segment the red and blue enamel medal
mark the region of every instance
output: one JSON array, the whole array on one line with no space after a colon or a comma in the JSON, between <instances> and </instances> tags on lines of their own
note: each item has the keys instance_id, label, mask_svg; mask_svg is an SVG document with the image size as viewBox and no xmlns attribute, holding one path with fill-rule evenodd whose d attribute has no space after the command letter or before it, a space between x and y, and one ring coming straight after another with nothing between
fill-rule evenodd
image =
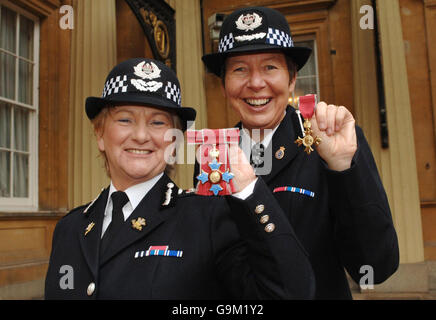
<instances>
[{"instance_id":1,"label":"red and blue enamel medal","mask_svg":"<svg viewBox=\"0 0 436 320\"><path fill-rule=\"evenodd\" d=\"M200 144L199 151L200 157L199 161L200 165L200 174L195 178L199 181L196 188L196 193L200 195L228 195L234 192L233 180L233 175L230 171L229 155L228 154L229 148L228 143L239 143L239 129L233 128L228 129L222 129L212 130L208 129L200 130L188 130L187 135L188 143Z\"/></svg>"}]
</instances>

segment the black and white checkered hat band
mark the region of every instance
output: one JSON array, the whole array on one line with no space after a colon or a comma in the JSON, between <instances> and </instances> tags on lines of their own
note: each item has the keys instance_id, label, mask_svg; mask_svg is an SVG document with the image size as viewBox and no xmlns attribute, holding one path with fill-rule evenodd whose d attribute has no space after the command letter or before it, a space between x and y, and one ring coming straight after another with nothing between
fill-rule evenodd
<instances>
[{"instance_id":1,"label":"black and white checkered hat band","mask_svg":"<svg viewBox=\"0 0 436 320\"><path fill-rule=\"evenodd\" d=\"M125 75L123 76L118 76L107 81L104 87L102 95L102 98L109 96L114 93L123 92L127 92L127 86L128 88L127 81L127 76Z\"/></svg>"},{"instance_id":2,"label":"black and white checkered hat band","mask_svg":"<svg viewBox=\"0 0 436 320\"><path fill-rule=\"evenodd\" d=\"M228 50L233 48L234 44L234 38L232 33L226 35L220 40L219 47L218 49L220 53L225 52Z\"/></svg>"},{"instance_id":3,"label":"black and white checkered hat band","mask_svg":"<svg viewBox=\"0 0 436 320\"><path fill-rule=\"evenodd\" d=\"M177 85L170 82L167 82L167 84L164 90L166 94L166 97L171 100L178 104L180 107L181 103L181 96L180 89Z\"/></svg>"},{"instance_id":4,"label":"black and white checkered hat band","mask_svg":"<svg viewBox=\"0 0 436 320\"><path fill-rule=\"evenodd\" d=\"M293 42L289 34L286 33L280 30L272 28L268 28L267 41L268 44L279 45L277 46L286 47L293 47Z\"/></svg>"},{"instance_id":5,"label":"black and white checkered hat band","mask_svg":"<svg viewBox=\"0 0 436 320\"><path fill-rule=\"evenodd\" d=\"M268 31L266 39L266 43L269 44L275 45L286 48L295 46L294 45L290 35L278 29L272 28L268 28ZM230 33L221 38L218 49L219 53L225 52L233 48L235 42L233 34Z\"/></svg>"}]
</instances>

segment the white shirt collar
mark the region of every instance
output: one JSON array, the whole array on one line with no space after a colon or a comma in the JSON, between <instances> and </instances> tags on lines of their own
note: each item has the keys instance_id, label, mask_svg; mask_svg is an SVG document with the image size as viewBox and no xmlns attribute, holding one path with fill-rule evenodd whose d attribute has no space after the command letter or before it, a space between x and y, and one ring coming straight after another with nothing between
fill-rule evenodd
<instances>
[{"instance_id":1,"label":"white shirt collar","mask_svg":"<svg viewBox=\"0 0 436 320\"><path fill-rule=\"evenodd\" d=\"M124 191L128 196L129 200L122 210L123 212L125 222L136 208L145 196L154 186L157 182L163 175L162 173L145 182L137 184L129 188ZM102 226L102 231L101 236L102 238L109 225L112 219L112 210L113 206L111 197L112 193L117 191L111 180L106 208L105 207L104 216Z\"/></svg>"},{"instance_id":2,"label":"white shirt collar","mask_svg":"<svg viewBox=\"0 0 436 320\"><path fill-rule=\"evenodd\" d=\"M130 201L122 208L131 209L127 211L131 212L130 213L134 211L144 197L153 187L157 182L163 175L163 173L161 173L149 180L135 185L130 187L124 191L127 195ZM117 191L111 180L110 188L109 189L108 200L105 212L105 217L112 209L112 201L111 197L112 193ZM131 208L126 208L129 204ZM125 219L128 217L125 213Z\"/></svg>"},{"instance_id":3,"label":"white shirt collar","mask_svg":"<svg viewBox=\"0 0 436 320\"><path fill-rule=\"evenodd\" d=\"M241 143L250 145L250 150L257 142L250 137L249 133L249 129L242 127L241 134ZM274 129L266 131L267 135L264 135L264 139L261 142L264 146L266 148L268 147L271 141L273 136L279 125L277 125Z\"/></svg>"},{"instance_id":4,"label":"white shirt collar","mask_svg":"<svg viewBox=\"0 0 436 320\"><path fill-rule=\"evenodd\" d=\"M257 142L251 138L248 132L249 129L247 129L242 126L241 132L240 137L241 135L241 141L240 146L242 150L247 158L248 159L250 159L251 152L252 148ZM264 138L261 142L264 146L265 150L268 147L271 142L273 136L280 124L280 122L274 129L270 130L268 130L264 136Z\"/></svg>"},{"instance_id":5,"label":"white shirt collar","mask_svg":"<svg viewBox=\"0 0 436 320\"><path fill-rule=\"evenodd\" d=\"M243 124L242 123L241 136L241 148L242 146L244 151L249 145L249 149L251 153L251 148L258 142L254 140L253 140L249 134L249 129L245 128ZM267 130L262 141L260 141L264 146L265 150L268 147L271 141L274 134L278 128L281 122L272 130ZM286 110L284 111L285 115L286 115Z\"/></svg>"}]
</instances>

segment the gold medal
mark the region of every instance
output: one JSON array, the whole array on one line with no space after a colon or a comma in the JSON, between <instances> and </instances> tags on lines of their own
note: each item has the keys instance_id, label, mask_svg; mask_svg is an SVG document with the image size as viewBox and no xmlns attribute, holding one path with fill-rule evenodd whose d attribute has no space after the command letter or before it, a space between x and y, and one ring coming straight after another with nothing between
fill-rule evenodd
<instances>
[{"instance_id":1,"label":"gold medal","mask_svg":"<svg viewBox=\"0 0 436 320\"><path fill-rule=\"evenodd\" d=\"M316 95L312 94L308 94L310 95L300 96L298 100L298 104L299 110L304 119L304 125L303 123L304 131L304 138L299 137L294 141L298 146L305 145L305 151L309 156L314 150L311 145L319 145L321 142L321 138L313 136L313 132L311 129L311 125L310 120L314 114L316 103Z\"/></svg>"},{"instance_id":2,"label":"gold medal","mask_svg":"<svg viewBox=\"0 0 436 320\"><path fill-rule=\"evenodd\" d=\"M297 137L299 138L294 142L299 146L303 145L305 146L305 150L304 151L309 155L311 155L309 154L315 150L311 146L313 145L318 145L322 142L321 138L315 136L315 137L312 136L313 132L311 129L311 124L309 120L305 118L304 125L304 138Z\"/></svg>"}]
</instances>

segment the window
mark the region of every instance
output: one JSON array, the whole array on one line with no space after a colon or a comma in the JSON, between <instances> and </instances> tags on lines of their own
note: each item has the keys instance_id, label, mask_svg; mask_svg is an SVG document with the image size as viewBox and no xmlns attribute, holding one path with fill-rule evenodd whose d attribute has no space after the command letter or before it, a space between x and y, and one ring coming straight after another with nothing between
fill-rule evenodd
<instances>
[{"instance_id":1,"label":"window","mask_svg":"<svg viewBox=\"0 0 436 320\"><path fill-rule=\"evenodd\" d=\"M9 210L31 210L37 208L38 148L38 84L39 24L38 19L7 2L0 2L0 9L0 211Z\"/></svg>"},{"instance_id":2,"label":"window","mask_svg":"<svg viewBox=\"0 0 436 320\"><path fill-rule=\"evenodd\" d=\"M319 79L318 74L317 55L316 44L315 40L307 40L305 41L296 41L294 46L301 46L308 47L312 48L312 53L309 59L303 68L298 72L296 84L295 89L292 95L289 99L289 104L295 107L298 107L298 97L303 95L310 94L316 94L318 101L320 101L319 90Z\"/></svg>"}]
</instances>

